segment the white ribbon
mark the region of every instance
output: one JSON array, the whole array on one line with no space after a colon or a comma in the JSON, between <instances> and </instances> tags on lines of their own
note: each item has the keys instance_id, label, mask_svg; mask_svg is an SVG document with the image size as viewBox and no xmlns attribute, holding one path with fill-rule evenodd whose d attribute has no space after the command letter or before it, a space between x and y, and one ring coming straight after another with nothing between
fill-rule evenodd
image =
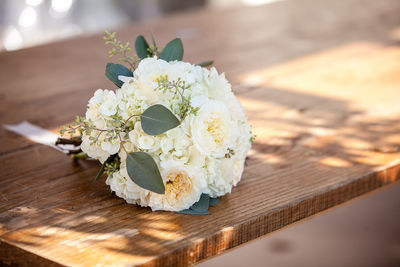
<instances>
[{"instance_id":1,"label":"white ribbon","mask_svg":"<svg viewBox=\"0 0 400 267\"><path fill-rule=\"evenodd\" d=\"M64 153L68 153L69 150L77 149L77 147L71 144L67 144L56 146L55 143L57 141L58 135L52 132L39 127L30 123L26 121L21 122L21 123L13 125L3 124L4 128L10 131L25 137L30 140L34 142L42 144L53 148Z\"/></svg>"}]
</instances>

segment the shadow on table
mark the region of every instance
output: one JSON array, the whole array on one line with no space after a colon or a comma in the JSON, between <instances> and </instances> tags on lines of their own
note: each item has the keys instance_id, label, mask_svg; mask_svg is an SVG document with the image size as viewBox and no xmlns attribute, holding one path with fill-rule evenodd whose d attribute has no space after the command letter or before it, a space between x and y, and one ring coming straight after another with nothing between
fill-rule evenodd
<instances>
[{"instance_id":1,"label":"shadow on table","mask_svg":"<svg viewBox=\"0 0 400 267\"><path fill-rule=\"evenodd\" d=\"M68 256L67 263L76 264L83 259L88 262L119 263L119 255L124 255L123 260L140 263L148 261L154 257L172 251L190 260L190 256L181 251L187 245L192 246L196 260L206 257L210 247L222 251L233 246L232 227L248 221L251 216L264 215L311 197L328 188L345 184L367 173L371 173L378 167L389 163L399 158L400 132L398 93L393 85L395 78L387 76L398 73L400 49L394 45L354 43L336 50L331 50L273 67L254 71L243 76L239 91L240 98L246 108L250 121L257 136L248 160L241 183L228 195L221 198L221 203L210 209L211 216L191 216L167 212L152 212L148 209L129 205L111 194L102 180L93 185L91 177L95 177L99 164L90 162L83 162L78 165L71 165L68 157L53 163L63 171L63 176L57 175L50 180L42 179L32 180L29 173L23 173L16 170L3 179L4 185L0 192L3 198L2 206L8 210L0 214L1 231L3 239L51 259ZM45 157L32 163L31 172L40 172L44 168L52 168ZM213 243L198 245L204 237L210 238L217 232L227 233ZM21 188L4 182L11 177L20 184ZM57 151L42 150L58 159ZM28 194L24 182L35 190ZM388 177L383 177L381 183L385 184ZM397 174L389 179L399 179Z\"/></svg>"},{"instance_id":2,"label":"shadow on table","mask_svg":"<svg viewBox=\"0 0 400 267\"><path fill-rule=\"evenodd\" d=\"M12 243L16 243L28 248L44 248L43 255L51 255L55 257L61 253L79 251L76 256L94 262L105 255L112 261L121 253L125 255L127 260L145 262L153 257L181 247L183 243L192 244L198 240L197 236L208 236L247 219L248 214L240 214L240 210L254 209L254 214L261 214L285 206L295 199L295 194L288 194L288 190L304 190L304 194L315 193L314 185L322 189L335 183L338 176L343 175L342 183L346 183L349 174L372 172L376 167L398 156L400 141L400 124L398 119L374 119L360 120L367 117L363 111L352 109L347 101L276 88L266 87L259 87L241 95L257 137L247 163L242 182L233 190L233 194L221 198L221 204L211 209L211 215L195 217L166 212L152 212L148 209L125 204L123 200L111 195L103 180L93 185L91 177L94 177L99 165L91 162L83 162L78 165L70 165L71 172L64 177L56 177L47 191L24 196L25 203L19 203L0 216L4 232L2 237ZM271 197L262 205L254 206L253 199L246 197L261 191ZM230 246L229 239L219 243L220 249ZM61 186L62 191L51 190ZM71 264L77 259L70 257Z\"/></svg>"}]
</instances>

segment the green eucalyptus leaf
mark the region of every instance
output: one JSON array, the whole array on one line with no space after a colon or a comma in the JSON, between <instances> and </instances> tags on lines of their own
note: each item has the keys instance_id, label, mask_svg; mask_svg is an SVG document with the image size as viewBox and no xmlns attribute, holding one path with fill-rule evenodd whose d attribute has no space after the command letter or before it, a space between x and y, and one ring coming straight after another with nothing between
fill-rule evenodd
<instances>
[{"instance_id":1,"label":"green eucalyptus leaf","mask_svg":"<svg viewBox=\"0 0 400 267\"><path fill-rule=\"evenodd\" d=\"M209 61L204 61L196 65L198 65L202 67L207 67L213 64L215 62L212 60L207 60Z\"/></svg>"},{"instance_id":2,"label":"green eucalyptus leaf","mask_svg":"<svg viewBox=\"0 0 400 267\"><path fill-rule=\"evenodd\" d=\"M152 157L148 153L142 152L133 152L128 154L127 153L126 165L128 174L130 178L134 183L143 188L159 194L165 194L165 187L162 179L157 165Z\"/></svg>"},{"instance_id":3,"label":"green eucalyptus leaf","mask_svg":"<svg viewBox=\"0 0 400 267\"><path fill-rule=\"evenodd\" d=\"M175 61L173 60L181 61L183 57L184 50L183 49L183 45L181 39L177 38L168 43L162 51L160 55L160 58L166 61Z\"/></svg>"},{"instance_id":4,"label":"green eucalyptus leaf","mask_svg":"<svg viewBox=\"0 0 400 267\"><path fill-rule=\"evenodd\" d=\"M209 202L209 206L211 207L216 205L219 204L220 201L216 198L210 198Z\"/></svg>"},{"instance_id":5,"label":"green eucalyptus leaf","mask_svg":"<svg viewBox=\"0 0 400 267\"><path fill-rule=\"evenodd\" d=\"M142 128L147 134L152 135L158 135L178 126L179 126L180 122L178 118L168 109L162 105L158 104L151 106L144 111L141 116L141 124Z\"/></svg>"},{"instance_id":6,"label":"green eucalyptus leaf","mask_svg":"<svg viewBox=\"0 0 400 267\"><path fill-rule=\"evenodd\" d=\"M194 203L190 208L191 210L199 212L203 212L208 210L210 197L206 194L202 194L198 202Z\"/></svg>"},{"instance_id":7,"label":"green eucalyptus leaf","mask_svg":"<svg viewBox=\"0 0 400 267\"><path fill-rule=\"evenodd\" d=\"M149 46L147 42L144 37L145 36L140 35L136 37L135 46L136 52L140 59L142 59L146 58L151 55L148 50Z\"/></svg>"},{"instance_id":8,"label":"green eucalyptus leaf","mask_svg":"<svg viewBox=\"0 0 400 267\"><path fill-rule=\"evenodd\" d=\"M132 71L120 64L108 63L107 62L105 74L108 79L113 82L116 86L121 87L123 84L123 82L118 79L119 74L120 75L129 77L133 77L133 75Z\"/></svg>"},{"instance_id":9,"label":"green eucalyptus leaf","mask_svg":"<svg viewBox=\"0 0 400 267\"><path fill-rule=\"evenodd\" d=\"M209 195L205 194L202 194L198 202L195 203L188 209L180 211L177 213L196 215L205 215L209 214L208 207L209 207L210 199Z\"/></svg>"},{"instance_id":10,"label":"green eucalyptus leaf","mask_svg":"<svg viewBox=\"0 0 400 267\"><path fill-rule=\"evenodd\" d=\"M177 213L192 215L208 215L210 214L208 210L204 211L197 211L189 209L184 210L180 211Z\"/></svg>"}]
</instances>

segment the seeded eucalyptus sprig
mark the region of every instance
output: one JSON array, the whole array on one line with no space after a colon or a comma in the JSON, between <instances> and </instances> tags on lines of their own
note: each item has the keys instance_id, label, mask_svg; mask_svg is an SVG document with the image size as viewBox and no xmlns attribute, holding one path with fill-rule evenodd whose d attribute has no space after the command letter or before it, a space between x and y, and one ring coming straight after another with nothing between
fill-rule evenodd
<instances>
[{"instance_id":1,"label":"seeded eucalyptus sprig","mask_svg":"<svg viewBox=\"0 0 400 267\"><path fill-rule=\"evenodd\" d=\"M160 91L164 93L169 92L174 94L174 98L180 98L180 103L179 101L177 113L181 119L183 121L188 114L192 112L195 112L199 109L191 106L191 100L189 96L185 96L185 90L190 89L190 85L187 85L185 81L184 81L179 78L175 81L170 81L167 75L161 75L160 77L156 78L157 86L154 90Z\"/></svg>"},{"instance_id":2,"label":"seeded eucalyptus sprig","mask_svg":"<svg viewBox=\"0 0 400 267\"><path fill-rule=\"evenodd\" d=\"M105 36L102 38L105 40L105 44L113 46L113 47L108 53L111 60L115 55L119 54L121 58L118 58L118 61L127 63L130 67L131 72L134 68L135 70L136 65L140 60L136 55L130 56L129 54L131 51L130 44L131 43L127 42L124 44L119 40L116 37L116 32L114 32L110 33L110 32L106 30L105 32Z\"/></svg>"}]
</instances>

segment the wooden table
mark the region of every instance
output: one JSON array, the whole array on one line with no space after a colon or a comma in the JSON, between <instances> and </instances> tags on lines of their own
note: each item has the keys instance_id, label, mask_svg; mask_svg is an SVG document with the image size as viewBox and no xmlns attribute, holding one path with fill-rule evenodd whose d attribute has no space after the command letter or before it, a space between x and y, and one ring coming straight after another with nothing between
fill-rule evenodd
<instances>
[{"instance_id":1,"label":"wooden table","mask_svg":"<svg viewBox=\"0 0 400 267\"><path fill-rule=\"evenodd\" d=\"M371 0L322 1L318 0L295 0L262 6L224 10L209 10L192 12L126 27L119 31L121 39L133 40L137 34L153 31L162 43L178 35L184 35L185 60L194 63L213 58L218 69L225 71L246 109L257 138L250 155L241 183L215 207L210 208L211 216L194 216L165 212L156 212L130 205L112 195L103 180L95 184L91 183L99 167L98 163L84 161L74 165L67 156L48 147L33 143L1 128L0 165L0 259L8 264L93 266L98 265L149 265L160 266L193 264L383 186L399 180L400 132L400 3L396 0L377 1ZM26 120L45 128L53 130L72 119L75 114L84 114L86 102L97 88L113 88L103 75L107 49L99 35L12 52L0 54L0 109L1 123L16 123Z\"/></svg>"}]
</instances>

